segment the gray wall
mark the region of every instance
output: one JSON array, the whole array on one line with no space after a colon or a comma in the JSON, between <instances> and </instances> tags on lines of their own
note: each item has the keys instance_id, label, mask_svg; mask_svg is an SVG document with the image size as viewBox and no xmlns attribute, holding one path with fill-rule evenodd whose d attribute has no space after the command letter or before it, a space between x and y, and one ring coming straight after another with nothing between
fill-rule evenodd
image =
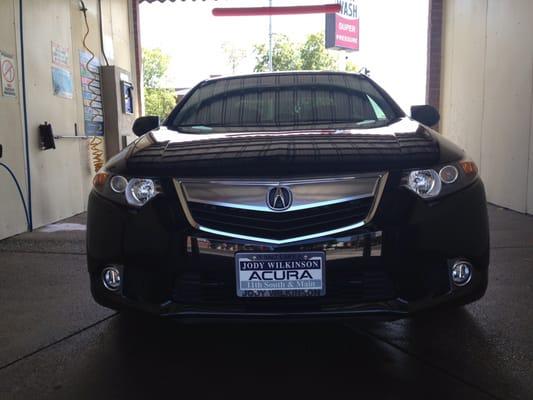
<instances>
[{"instance_id":1,"label":"gray wall","mask_svg":"<svg viewBox=\"0 0 533 400\"><path fill-rule=\"evenodd\" d=\"M479 166L487 188L488 200L493 203L522 212L533 213L533 0L446 0L444 4L441 97L442 133L463 147Z\"/></svg>"}]
</instances>

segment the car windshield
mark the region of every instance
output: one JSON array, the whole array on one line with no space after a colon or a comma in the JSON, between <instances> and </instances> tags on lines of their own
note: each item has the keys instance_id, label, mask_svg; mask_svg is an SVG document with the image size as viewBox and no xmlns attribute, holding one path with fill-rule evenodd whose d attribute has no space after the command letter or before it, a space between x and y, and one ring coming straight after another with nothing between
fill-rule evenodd
<instances>
[{"instance_id":1,"label":"car windshield","mask_svg":"<svg viewBox=\"0 0 533 400\"><path fill-rule=\"evenodd\" d=\"M344 128L370 128L386 125L397 116L392 106L369 80L354 74L302 73L234 77L207 81L197 87L171 115L167 124L168 128L190 133L206 133L231 131L284 130Z\"/></svg>"}]
</instances>

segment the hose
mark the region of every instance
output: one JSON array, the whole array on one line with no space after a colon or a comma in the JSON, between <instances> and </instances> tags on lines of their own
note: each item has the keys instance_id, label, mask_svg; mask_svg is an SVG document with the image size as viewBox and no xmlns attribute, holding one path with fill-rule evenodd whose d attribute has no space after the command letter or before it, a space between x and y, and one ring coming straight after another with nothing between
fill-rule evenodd
<instances>
[{"instance_id":1,"label":"hose","mask_svg":"<svg viewBox=\"0 0 533 400\"><path fill-rule=\"evenodd\" d=\"M99 136L93 136L89 142L89 149L91 156L91 161L93 165L95 172L99 171L105 162L104 157L105 159L104 152L100 147L103 142L103 137Z\"/></svg>"},{"instance_id":2,"label":"hose","mask_svg":"<svg viewBox=\"0 0 533 400\"><path fill-rule=\"evenodd\" d=\"M91 54L91 58L87 61L86 65L86 69L90 72L92 72L89 67L91 62L95 59L95 55L93 51L89 48L88 47L86 43L87 38L90 32L90 29L88 21L87 14L88 9L87 9L83 0L80 0L80 6L81 4L80 11L83 13L86 31L82 39L82 44L85 49L86 50Z\"/></svg>"},{"instance_id":3,"label":"hose","mask_svg":"<svg viewBox=\"0 0 533 400\"><path fill-rule=\"evenodd\" d=\"M100 73L97 66L95 71L91 69L93 60L95 60L96 56L94 52L88 47L86 41L90 33L90 27L88 21L87 13L88 9L87 9L83 0L80 0L81 7L80 10L83 14L85 26L85 31L84 35L82 39L82 44L84 48L91 56L85 64L86 69L90 75L88 78L87 86L88 90L96 97L89 99L89 104L92 108L93 103L97 103L98 98L101 94L100 89L95 89L93 85L98 79L99 73Z\"/></svg>"},{"instance_id":4,"label":"hose","mask_svg":"<svg viewBox=\"0 0 533 400\"><path fill-rule=\"evenodd\" d=\"M26 168L27 184L28 208L26 204L23 200L28 224L28 229L30 232L33 230L32 199L31 169L29 143L29 133L28 114L26 90L25 56L24 31L23 0L19 0L19 18L20 50L21 72L22 96L22 102L24 129L24 136L25 156ZM10 169L4 164L2 164L11 174L14 179L14 175ZM20 193L20 187L15 179L16 182Z\"/></svg>"},{"instance_id":5,"label":"hose","mask_svg":"<svg viewBox=\"0 0 533 400\"><path fill-rule=\"evenodd\" d=\"M31 227L30 218L27 206L19 183L15 175L11 169L5 164L1 162L0 161L0 166L4 167L8 172L12 178L16 185L22 204L23 204L28 230L31 230Z\"/></svg>"},{"instance_id":6,"label":"hose","mask_svg":"<svg viewBox=\"0 0 533 400\"><path fill-rule=\"evenodd\" d=\"M83 0L80 0L80 10L83 14L85 26L85 32L82 39L82 44L84 48L91 56L85 65L87 71L90 75L88 78L87 87L89 91L95 96L91 99L89 99L89 106L93 107L93 103L97 103L99 98L101 98L100 84L97 89L92 86L98 79L100 73L98 69L94 70L91 70L93 60L95 60L96 56L94 52L88 47L86 42L90 32L90 27L88 22L87 13L88 10ZM103 137L99 136L93 136L89 142L89 151L91 158L90 162L91 162L96 173L102 167L105 162L105 153L100 147L103 143ZM103 38L102 15L101 0L99 0L98 5L101 51L104 57L106 64L109 65L106 55L103 48Z\"/></svg>"}]
</instances>

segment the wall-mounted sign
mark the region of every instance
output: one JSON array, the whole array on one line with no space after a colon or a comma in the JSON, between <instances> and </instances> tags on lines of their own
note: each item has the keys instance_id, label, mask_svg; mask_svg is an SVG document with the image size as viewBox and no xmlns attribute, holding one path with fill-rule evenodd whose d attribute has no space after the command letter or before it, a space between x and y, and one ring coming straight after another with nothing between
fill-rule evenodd
<instances>
[{"instance_id":1,"label":"wall-mounted sign","mask_svg":"<svg viewBox=\"0 0 533 400\"><path fill-rule=\"evenodd\" d=\"M339 0L337 1L341 6L341 11L336 14L326 14L325 47L330 48L352 51L359 51L359 17L358 6L356 0Z\"/></svg>"},{"instance_id":2,"label":"wall-mounted sign","mask_svg":"<svg viewBox=\"0 0 533 400\"><path fill-rule=\"evenodd\" d=\"M66 69L53 66L52 69L52 77L53 89L54 95L62 97L69 99L72 99L73 95L73 90L72 75L70 71Z\"/></svg>"},{"instance_id":3,"label":"wall-mounted sign","mask_svg":"<svg viewBox=\"0 0 533 400\"><path fill-rule=\"evenodd\" d=\"M100 61L89 53L84 51L80 51L80 69L83 104L85 128L85 134L88 136L100 136L104 134L103 109L101 93Z\"/></svg>"},{"instance_id":4,"label":"wall-mounted sign","mask_svg":"<svg viewBox=\"0 0 533 400\"><path fill-rule=\"evenodd\" d=\"M52 64L57 66L66 68L70 66L69 48L61 45L52 41L51 43L52 57Z\"/></svg>"},{"instance_id":5,"label":"wall-mounted sign","mask_svg":"<svg viewBox=\"0 0 533 400\"><path fill-rule=\"evenodd\" d=\"M17 84L16 79L16 68L14 60L15 59L11 56L0 52L0 76L2 92L2 96L9 97L17 97L17 92L16 88Z\"/></svg>"}]
</instances>

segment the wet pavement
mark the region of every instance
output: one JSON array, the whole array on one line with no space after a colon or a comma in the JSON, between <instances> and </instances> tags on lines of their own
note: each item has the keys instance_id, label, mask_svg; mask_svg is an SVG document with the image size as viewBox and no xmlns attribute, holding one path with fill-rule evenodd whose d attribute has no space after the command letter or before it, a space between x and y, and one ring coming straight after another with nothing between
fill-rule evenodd
<instances>
[{"instance_id":1,"label":"wet pavement","mask_svg":"<svg viewBox=\"0 0 533 400\"><path fill-rule=\"evenodd\" d=\"M283 398L442 399L533 399L533 311L533 218L491 206L491 275L487 295L477 303L455 310L437 312L414 319L386 323L374 322L315 324L181 325L148 317L138 318L117 314L94 303L90 296L84 256L84 214L64 222L71 224L25 234L0 242L0 399L102 399L179 397L184 398Z\"/></svg>"}]
</instances>

